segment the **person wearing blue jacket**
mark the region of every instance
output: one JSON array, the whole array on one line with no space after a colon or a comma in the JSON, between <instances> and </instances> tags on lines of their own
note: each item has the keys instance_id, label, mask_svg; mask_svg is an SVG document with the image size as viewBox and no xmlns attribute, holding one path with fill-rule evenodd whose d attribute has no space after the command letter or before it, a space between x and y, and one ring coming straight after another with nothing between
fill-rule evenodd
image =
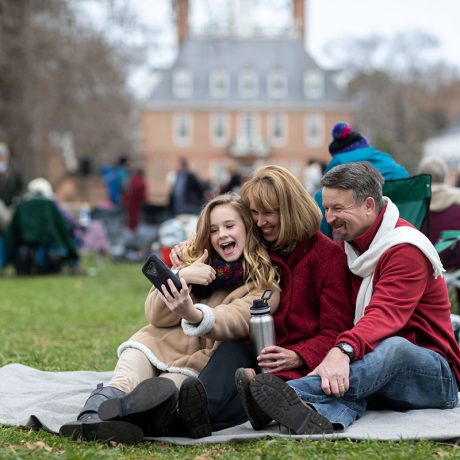
<instances>
[{"instance_id":1,"label":"person wearing blue jacket","mask_svg":"<svg viewBox=\"0 0 460 460\"><path fill-rule=\"evenodd\" d=\"M343 122L339 122L333 127L332 134L333 140L329 146L329 151L332 157L323 174L325 174L336 166L348 163L365 161L368 162L382 174L385 180L391 180L409 177L408 173L404 166L396 162L390 154L376 149L368 143L367 139L359 133L352 130L351 126L347 123ZM321 209L323 216L320 228L321 232L332 238L332 233L330 228L325 219L325 213L322 204L322 189L315 194L315 200Z\"/></svg>"}]
</instances>

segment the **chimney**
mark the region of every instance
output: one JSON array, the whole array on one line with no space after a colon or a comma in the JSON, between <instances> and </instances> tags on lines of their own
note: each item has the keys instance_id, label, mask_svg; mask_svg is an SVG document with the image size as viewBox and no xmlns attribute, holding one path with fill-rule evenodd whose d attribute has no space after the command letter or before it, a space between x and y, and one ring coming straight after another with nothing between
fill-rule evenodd
<instances>
[{"instance_id":1,"label":"chimney","mask_svg":"<svg viewBox=\"0 0 460 460\"><path fill-rule=\"evenodd\" d=\"M305 30L305 4L307 0L292 0L293 4L293 13L294 25L297 32L302 41L305 42L306 35Z\"/></svg>"},{"instance_id":2,"label":"chimney","mask_svg":"<svg viewBox=\"0 0 460 460\"><path fill-rule=\"evenodd\" d=\"M178 46L180 47L183 43L188 34L188 22L189 4L188 0L173 0L175 9L176 17L176 23Z\"/></svg>"}]
</instances>

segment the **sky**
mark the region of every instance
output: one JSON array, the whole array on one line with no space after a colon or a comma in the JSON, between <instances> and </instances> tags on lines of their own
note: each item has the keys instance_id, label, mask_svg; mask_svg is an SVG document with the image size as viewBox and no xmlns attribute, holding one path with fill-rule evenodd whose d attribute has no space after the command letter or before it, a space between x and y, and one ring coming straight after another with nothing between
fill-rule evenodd
<instances>
[{"instance_id":1,"label":"sky","mask_svg":"<svg viewBox=\"0 0 460 460\"><path fill-rule=\"evenodd\" d=\"M441 59L460 68L460 0L306 0L306 47L319 64L327 68L335 66L324 50L328 43L348 38L361 38L375 34L390 37L402 32L411 32L416 31L427 32L439 40L437 51ZM276 32L286 27L291 19L290 0L189 0L190 8L191 27L199 31L211 17L214 22L221 24L232 15L242 28L252 24ZM144 23L158 31L156 48L149 55L149 64L151 68L168 66L176 56L175 31L171 6L173 0L127 0L128 5L140 18ZM88 7L92 0L86 0Z\"/></svg>"},{"instance_id":2,"label":"sky","mask_svg":"<svg viewBox=\"0 0 460 460\"><path fill-rule=\"evenodd\" d=\"M460 67L460 0L387 0L383 1L371 0L306 0L307 46L312 55L325 65L327 58L322 51L327 43L347 36L364 37L375 33L388 36L404 31L420 30L436 36L440 41L440 53L446 60ZM275 25L287 21L291 11L283 12L281 7L289 3L285 0L190 0L192 21L196 25L201 25L207 18L212 17L217 20L232 9L228 5L233 2L234 11L238 12L238 4L240 9L239 20L244 22L250 15L259 24ZM171 20L170 0L130 0L130 5L147 23L164 25L166 21Z\"/></svg>"}]
</instances>

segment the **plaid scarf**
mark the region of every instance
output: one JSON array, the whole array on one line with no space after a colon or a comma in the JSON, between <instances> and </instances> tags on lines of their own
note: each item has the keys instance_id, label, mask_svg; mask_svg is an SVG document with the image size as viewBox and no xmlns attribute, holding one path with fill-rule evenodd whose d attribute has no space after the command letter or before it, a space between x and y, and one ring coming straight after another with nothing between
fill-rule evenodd
<instances>
[{"instance_id":1,"label":"plaid scarf","mask_svg":"<svg viewBox=\"0 0 460 460\"><path fill-rule=\"evenodd\" d=\"M233 290L243 285L245 281L244 267L241 258L234 262L227 262L221 258L216 254L214 254L209 261L209 265L215 269L216 273L216 277L214 281L208 285L202 285L194 284L192 291L195 296L200 299L207 298L216 290L220 288L226 288L230 290Z\"/></svg>"}]
</instances>

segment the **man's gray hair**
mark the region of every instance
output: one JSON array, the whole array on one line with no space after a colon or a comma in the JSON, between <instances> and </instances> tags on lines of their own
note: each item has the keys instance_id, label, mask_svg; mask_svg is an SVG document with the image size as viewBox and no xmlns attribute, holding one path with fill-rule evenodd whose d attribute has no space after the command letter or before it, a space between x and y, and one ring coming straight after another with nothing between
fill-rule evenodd
<instances>
[{"instance_id":1,"label":"man's gray hair","mask_svg":"<svg viewBox=\"0 0 460 460\"><path fill-rule=\"evenodd\" d=\"M354 162L336 166L324 175L320 183L324 187L346 190L352 190L354 203L359 205L363 203L366 198L371 197L374 199L378 210L382 209L383 205L382 188L384 179L381 173L367 162Z\"/></svg>"}]
</instances>

